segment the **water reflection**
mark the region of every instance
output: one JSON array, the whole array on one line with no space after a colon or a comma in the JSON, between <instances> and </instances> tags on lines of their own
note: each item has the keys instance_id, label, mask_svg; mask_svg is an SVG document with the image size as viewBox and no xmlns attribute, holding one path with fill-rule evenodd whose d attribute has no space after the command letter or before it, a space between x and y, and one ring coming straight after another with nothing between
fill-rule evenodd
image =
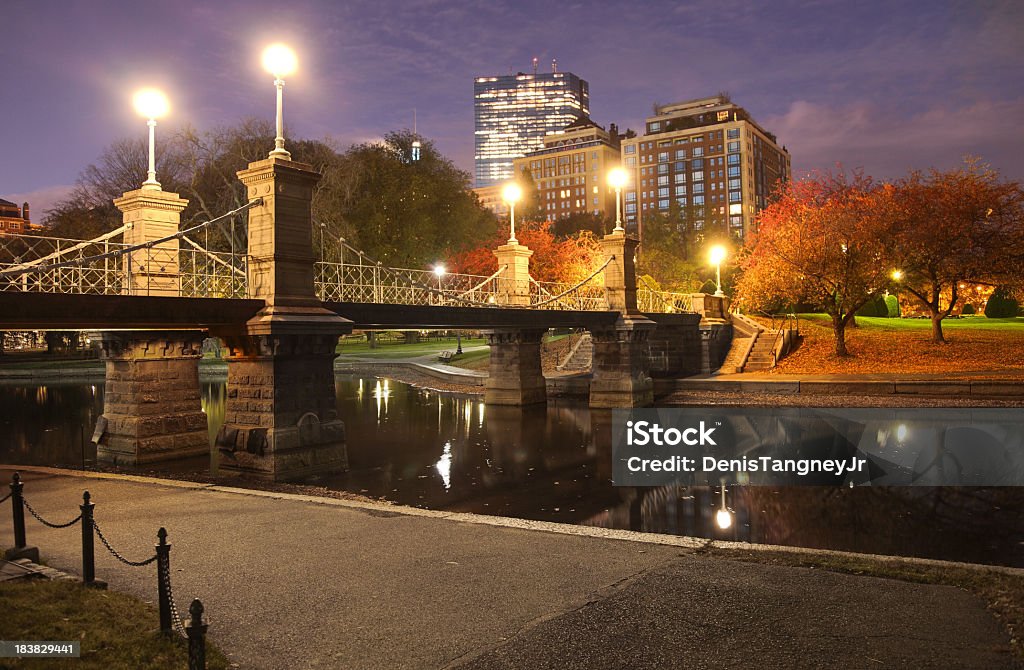
<instances>
[{"instance_id":1,"label":"water reflection","mask_svg":"<svg viewBox=\"0 0 1024 670\"><path fill-rule=\"evenodd\" d=\"M888 553L1024 566L1024 490L967 488L700 487L672 486L633 488L611 486L611 412L589 410L584 403L554 400L546 407L514 408L484 405L477 397L442 394L383 379L348 376L337 378L338 410L345 419L351 470L319 484L416 506L674 534L877 553ZM71 384L40 386L0 386L0 462L91 468L96 453L88 438L102 408L103 386ZM202 397L212 440L224 420L225 384L203 384ZM894 428L892 438L908 440L908 427ZM216 470L217 450L211 450L211 469Z\"/></svg>"}]
</instances>

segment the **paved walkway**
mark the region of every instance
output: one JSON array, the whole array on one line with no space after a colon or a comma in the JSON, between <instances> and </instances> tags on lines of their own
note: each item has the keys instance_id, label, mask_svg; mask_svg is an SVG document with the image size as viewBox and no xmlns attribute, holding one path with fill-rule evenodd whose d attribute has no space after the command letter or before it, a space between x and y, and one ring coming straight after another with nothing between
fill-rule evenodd
<instances>
[{"instance_id":1,"label":"paved walkway","mask_svg":"<svg viewBox=\"0 0 1024 670\"><path fill-rule=\"evenodd\" d=\"M792 568L732 562L693 554L694 541L667 537L664 544L623 540L637 534L463 515L109 475L25 472L25 496L38 512L59 522L74 517L83 488L92 492L98 522L113 546L135 561L151 554L156 528L166 526L171 540L174 590L180 609L198 595L206 604L213 639L243 668L823 668L1012 668L1007 635L978 598L958 589ZM78 571L79 529L50 530L29 519L28 538L54 568ZM155 569L121 566L97 543L97 575L113 588L155 600ZM0 512L0 542L11 538L9 507ZM0 469L0 482L9 481L11 470Z\"/></svg>"}]
</instances>

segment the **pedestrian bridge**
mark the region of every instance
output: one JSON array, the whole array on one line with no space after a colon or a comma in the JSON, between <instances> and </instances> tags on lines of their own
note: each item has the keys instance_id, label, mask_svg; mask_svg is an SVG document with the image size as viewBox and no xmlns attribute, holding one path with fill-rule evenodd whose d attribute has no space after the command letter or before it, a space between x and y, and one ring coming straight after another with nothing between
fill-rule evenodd
<instances>
[{"instance_id":1,"label":"pedestrian bridge","mask_svg":"<svg viewBox=\"0 0 1024 670\"><path fill-rule=\"evenodd\" d=\"M618 229L601 239L602 264L575 283L538 282L529 272L530 250L513 239L494 250L498 269L488 277L395 267L374 260L344 239L330 239L311 217L312 190L320 176L309 166L274 154L238 173L249 201L211 221L183 228L179 218L188 201L148 183L116 200L125 225L90 240L75 240L36 235L0 235L0 329L88 329L101 331L106 371L105 407L93 437L100 458L124 465L175 460L209 453L206 424L199 402L198 363L203 337L216 336L225 344L228 370L226 419L217 442L223 456L219 468L261 478L285 481L347 468L343 423L335 401L333 364L339 336L358 329L460 328L484 331L491 347L485 402L494 405L523 405L545 402L547 390L540 359L541 338L550 327L588 329L594 345L590 398L592 407L631 407L652 404L652 374L683 376L700 372L707 349L701 318L724 330L728 319L723 298L665 292L637 278L634 260L639 242ZM246 249L219 249L210 244L211 231L246 227ZM319 229L320 248L312 242Z\"/></svg>"}]
</instances>

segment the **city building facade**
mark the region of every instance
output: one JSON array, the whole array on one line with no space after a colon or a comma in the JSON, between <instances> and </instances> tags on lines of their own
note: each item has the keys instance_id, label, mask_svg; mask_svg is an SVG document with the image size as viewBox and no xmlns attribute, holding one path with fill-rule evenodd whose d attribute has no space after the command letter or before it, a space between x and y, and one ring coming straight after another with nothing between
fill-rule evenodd
<instances>
[{"instance_id":1,"label":"city building facade","mask_svg":"<svg viewBox=\"0 0 1024 670\"><path fill-rule=\"evenodd\" d=\"M545 135L560 131L577 119L589 116L589 83L571 73L558 71L553 61L551 73L520 73L504 76L476 77L474 84L475 150L475 186L482 187L504 182L512 178L514 160L542 147Z\"/></svg>"},{"instance_id":2,"label":"city building facade","mask_svg":"<svg viewBox=\"0 0 1024 670\"><path fill-rule=\"evenodd\" d=\"M509 213L509 207L502 197L503 182L487 186L474 188L473 190L477 195L482 206L499 216L507 216Z\"/></svg>"},{"instance_id":3,"label":"city building facade","mask_svg":"<svg viewBox=\"0 0 1024 670\"><path fill-rule=\"evenodd\" d=\"M586 117L577 120L558 133L546 136L543 140L543 148L530 152L514 161L515 174L518 179L527 170L536 188L541 212L552 220L578 214L592 214L598 216L615 215L615 191L608 185L607 174L610 169L620 165L620 138L616 124L610 124L608 131Z\"/></svg>"},{"instance_id":4,"label":"city building facade","mask_svg":"<svg viewBox=\"0 0 1024 670\"><path fill-rule=\"evenodd\" d=\"M624 193L624 220L628 230L642 237L644 219L675 210L688 219L698 236L705 230L727 231L729 235L743 240L754 230L756 214L765 207L778 182L789 180L791 173L791 160L787 149L779 145L775 136L757 124L747 111L722 95L655 107L655 115L646 119L644 135L622 141L622 163L631 176Z\"/></svg>"},{"instance_id":5,"label":"city building facade","mask_svg":"<svg viewBox=\"0 0 1024 670\"><path fill-rule=\"evenodd\" d=\"M21 208L15 203L4 199L0 199L0 234L22 234L37 227L30 222L30 208L29 203L25 202Z\"/></svg>"}]
</instances>

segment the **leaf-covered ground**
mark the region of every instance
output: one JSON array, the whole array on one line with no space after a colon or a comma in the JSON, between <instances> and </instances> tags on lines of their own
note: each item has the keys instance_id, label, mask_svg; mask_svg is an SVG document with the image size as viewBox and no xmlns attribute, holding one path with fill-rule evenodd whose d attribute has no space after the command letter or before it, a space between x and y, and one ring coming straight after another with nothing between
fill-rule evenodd
<instances>
[{"instance_id":1,"label":"leaf-covered ground","mask_svg":"<svg viewBox=\"0 0 1024 670\"><path fill-rule=\"evenodd\" d=\"M931 325L928 319L891 319L858 317L858 328L848 328L846 338L851 357L841 358L834 355L834 339L830 322L821 315L801 315L800 324L802 339L801 344L772 371L777 374L939 374L951 377L1024 377L1024 318L995 320L976 317L944 321L945 345L931 342Z\"/></svg>"}]
</instances>

